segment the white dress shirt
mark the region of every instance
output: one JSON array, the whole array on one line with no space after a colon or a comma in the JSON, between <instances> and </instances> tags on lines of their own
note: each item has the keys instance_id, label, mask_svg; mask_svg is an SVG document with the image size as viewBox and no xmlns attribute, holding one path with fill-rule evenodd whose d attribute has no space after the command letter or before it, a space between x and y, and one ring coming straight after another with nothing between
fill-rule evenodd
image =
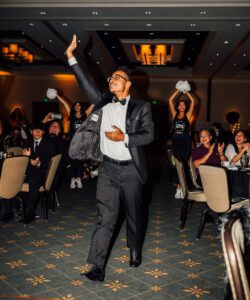
<instances>
[{"instance_id":1,"label":"white dress shirt","mask_svg":"<svg viewBox=\"0 0 250 300\"><path fill-rule=\"evenodd\" d=\"M126 115L127 111L128 103L130 99L130 94L126 98L126 104L124 105L118 102L106 104L102 109L102 118L100 132L100 149L103 155L105 155L113 159L118 160L128 160L132 159L129 150L127 146L129 139L126 133ZM115 131L111 126L116 126L124 133L125 137L125 141L113 141L109 139L105 136L105 131ZM75 57L73 57L68 60L70 66L78 63ZM92 117L95 117L94 112Z\"/></svg>"},{"instance_id":2,"label":"white dress shirt","mask_svg":"<svg viewBox=\"0 0 250 300\"><path fill-rule=\"evenodd\" d=\"M35 152L36 145L38 147L42 139L42 138L38 139L34 139L34 141L33 148Z\"/></svg>"},{"instance_id":3,"label":"white dress shirt","mask_svg":"<svg viewBox=\"0 0 250 300\"><path fill-rule=\"evenodd\" d=\"M105 155L117 160L130 160L131 156L129 150L126 146L128 142L128 136L126 133L126 115L128 104L130 98L130 94L126 99L126 103L127 104L123 105L118 102L114 103L110 103L106 105L102 108L102 119L100 133L100 146L101 152ZM112 127L113 125L119 128L125 135L125 141L113 141L109 139L105 136L105 131L115 131Z\"/></svg>"}]
</instances>

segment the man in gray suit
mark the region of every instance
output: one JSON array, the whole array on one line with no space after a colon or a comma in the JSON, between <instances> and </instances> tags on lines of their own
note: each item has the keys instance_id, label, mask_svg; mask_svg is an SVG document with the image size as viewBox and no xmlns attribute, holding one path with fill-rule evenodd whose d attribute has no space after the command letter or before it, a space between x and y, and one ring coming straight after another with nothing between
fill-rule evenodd
<instances>
[{"instance_id":1,"label":"man in gray suit","mask_svg":"<svg viewBox=\"0 0 250 300\"><path fill-rule=\"evenodd\" d=\"M94 281L103 281L105 276L105 267L109 245L114 231L119 212L120 202L124 210L126 221L127 245L130 250L130 267L138 267L141 263L141 256L144 226L143 211L144 204L142 197L143 188L147 180L147 172L143 146L152 142L154 135L154 126L152 120L150 104L143 101L134 99L130 95L131 80L128 73L123 69L118 69L108 78L109 92L103 95L99 91L86 68L82 69L73 54L77 46L75 34L71 43L66 51L69 63L80 85L86 94L90 103L95 104L95 108L76 133L71 143L69 153L72 158L85 159L92 159L101 161L96 195L97 199L97 211L98 217L96 227L92 235L87 262L92 266L90 271L81 274Z\"/></svg>"}]
</instances>

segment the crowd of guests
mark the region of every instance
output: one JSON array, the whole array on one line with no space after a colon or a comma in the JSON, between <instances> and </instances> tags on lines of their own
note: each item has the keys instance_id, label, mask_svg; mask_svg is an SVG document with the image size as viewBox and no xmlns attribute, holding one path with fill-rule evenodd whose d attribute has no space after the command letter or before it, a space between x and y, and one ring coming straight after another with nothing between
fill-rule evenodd
<instances>
[{"instance_id":1,"label":"crowd of guests","mask_svg":"<svg viewBox=\"0 0 250 300\"><path fill-rule=\"evenodd\" d=\"M233 134L229 130L225 130L220 122L213 123L211 128L205 128L199 131L200 132L194 131L192 135L190 121L195 108L196 100L194 94L191 93L191 88L188 82L181 82L181 81L176 84L176 89L169 99L169 108L173 119L172 138L172 148L174 156L182 161L187 181L187 184L190 189L194 187L191 179L189 161L191 155L197 175L197 182L201 187L201 181L199 175L199 166L203 164L216 165L220 165L227 161L229 165L243 166L248 166L250 163L250 151L249 134L243 130L239 130ZM175 198L183 198L183 194L177 174L176 172L174 180L176 187Z\"/></svg>"},{"instance_id":2,"label":"crowd of guests","mask_svg":"<svg viewBox=\"0 0 250 300\"><path fill-rule=\"evenodd\" d=\"M30 156L29 164L26 173L25 182L29 184L29 193L22 193L22 197L25 205L25 222L28 223L35 221L37 208L39 200L39 187L44 183L51 158L57 154L62 155L58 169L52 186L51 195L59 186L66 171L70 181L70 189L83 188L82 180L90 177L86 175L87 171L84 167L88 166L88 162L76 161L69 158L68 153L68 149L71 139L75 132L85 119L86 115L81 102L75 102L72 106L69 116L70 124L70 131L68 135L63 134L63 128L60 120L53 118L53 113L48 113L42 120L29 124L22 109L16 108L11 114L8 120L4 123L0 121L0 141L1 163L3 163L3 157L8 151L9 147L21 147L23 150L23 155ZM0 202L0 221L6 222L14 218L13 210L13 201ZM95 170L95 176L99 173Z\"/></svg>"}]
</instances>

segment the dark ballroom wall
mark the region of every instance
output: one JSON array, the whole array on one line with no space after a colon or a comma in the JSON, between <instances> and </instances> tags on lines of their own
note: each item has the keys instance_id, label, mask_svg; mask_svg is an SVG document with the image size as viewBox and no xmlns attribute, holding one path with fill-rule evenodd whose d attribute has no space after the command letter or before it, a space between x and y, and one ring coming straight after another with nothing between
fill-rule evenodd
<instances>
[{"instance_id":1,"label":"dark ballroom wall","mask_svg":"<svg viewBox=\"0 0 250 300\"><path fill-rule=\"evenodd\" d=\"M78 100L85 100L86 98L84 94L80 89L73 75L71 74L33 73L21 73L17 72L13 75L0 75L0 97L1 119L6 119L9 111L18 106L22 106L25 109L28 119L32 120L32 101L40 101L45 97L47 88L54 88L62 90L64 95L69 99L73 101ZM211 95L211 122L215 121L226 122L225 116L226 112L233 110L240 112L241 116L240 122L243 128L249 128L248 124L250 123L249 113L250 109L250 80L215 80L212 82ZM132 92L149 101L153 100L157 100L161 110L167 110L167 100L169 96L174 90L175 84L179 79L176 78L171 79L162 77L158 78L157 77L148 79L146 84L139 78L137 82L138 89ZM194 91L199 104L197 122L206 122L207 112L207 80L197 79L191 81L195 89ZM66 117L65 109L60 105L60 109ZM65 117L65 124L64 124L66 131L68 125ZM166 124L170 122L170 119L166 117ZM186 78L179 78L183 80Z\"/></svg>"}]
</instances>

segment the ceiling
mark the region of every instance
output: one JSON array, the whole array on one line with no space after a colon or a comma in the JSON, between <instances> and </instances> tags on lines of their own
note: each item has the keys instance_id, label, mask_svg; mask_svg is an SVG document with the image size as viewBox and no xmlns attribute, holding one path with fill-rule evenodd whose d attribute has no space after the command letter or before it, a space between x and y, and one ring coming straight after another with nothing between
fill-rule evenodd
<instances>
[{"instance_id":1,"label":"ceiling","mask_svg":"<svg viewBox=\"0 0 250 300\"><path fill-rule=\"evenodd\" d=\"M118 65L123 65L141 70L151 76L210 78L250 78L250 0L218 1L213 0L207 1L158 1L154 2L146 0L136 1L87 1L81 0L75 1L57 0L35 1L9 0L0 2L0 42L12 39L22 40L25 46L36 55L36 61L32 64L10 64L0 59L1 68L24 71L36 70L34 71L50 70L54 72L68 72L65 50L75 32L77 36L78 42L77 54L80 60L84 60L96 70L100 71L105 76ZM164 66L141 66L137 63L133 63L127 55L122 44L122 39L144 39L148 40L165 39L185 40L185 45L180 58L177 62L168 64Z\"/></svg>"}]
</instances>

